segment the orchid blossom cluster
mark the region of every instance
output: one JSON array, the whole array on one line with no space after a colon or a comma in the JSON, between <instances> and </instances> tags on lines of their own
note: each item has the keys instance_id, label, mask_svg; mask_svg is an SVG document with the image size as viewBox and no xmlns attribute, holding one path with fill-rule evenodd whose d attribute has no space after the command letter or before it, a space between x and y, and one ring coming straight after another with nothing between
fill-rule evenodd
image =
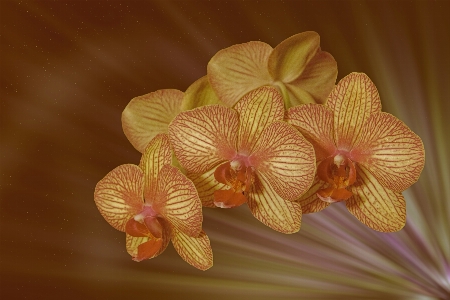
<instances>
[{"instance_id":1,"label":"orchid blossom cluster","mask_svg":"<svg viewBox=\"0 0 450 300\"><path fill-rule=\"evenodd\" d=\"M130 142L143 155L139 165L127 164L118 167L106 175L96 186L94 200L102 216L115 228L126 233L126 249L135 261L152 258L162 253L171 241L183 260L203 271L212 266L212 252L208 236L202 229L202 207L230 208L247 204L254 217L272 229L286 234L299 232L302 214L318 212L332 203L344 201L350 213L367 226L381 232L399 231L406 223L406 205L401 192L417 181L424 165L424 149L421 139L402 122L390 114L381 112L381 103L376 87L364 73L351 73L336 84L337 64L330 54L320 50L318 33L304 32L288 38L274 48L263 42L251 42L232 46L214 54L207 67L207 75L194 82L185 92L173 89L161 90L132 99L122 114L123 130Z\"/></svg>"}]
</instances>

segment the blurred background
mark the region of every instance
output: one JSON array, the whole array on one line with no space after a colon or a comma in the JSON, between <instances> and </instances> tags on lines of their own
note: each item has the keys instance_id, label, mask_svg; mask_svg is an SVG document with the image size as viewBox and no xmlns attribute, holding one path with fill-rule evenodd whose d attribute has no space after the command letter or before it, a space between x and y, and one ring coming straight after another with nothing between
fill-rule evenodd
<instances>
[{"instance_id":1,"label":"blurred background","mask_svg":"<svg viewBox=\"0 0 450 300\"><path fill-rule=\"evenodd\" d=\"M230 1L0 1L0 200L0 295L2 299L130 299L134 297L154 299L349 299L450 299L450 154L448 117L450 112L450 40L449 1ZM426 164L419 181L404 193L407 203L407 224L401 232L387 234L373 231L357 221L340 202L319 213L303 216L302 228L298 234L284 235L268 228L254 218L246 206L231 210L204 209L204 228L210 238L214 253L214 266L204 273L183 262L171 245L160 257L139 263L133 262L125 249L125 235L114 229L102 218L93 201L95 184L115 167L125 163L139 163L140 155L127 140L121 129L121 112L133 97L165 88L184 90L193 82L205 74L208 61L218 50L238 43L260 40L275 46L287 37L309 29L320 33L322 50L332 53L338 64L338 80L353 71L367 73L378 88L384 111L394 114L422 138L426 148Z\"/></svg>"}]
</instances>

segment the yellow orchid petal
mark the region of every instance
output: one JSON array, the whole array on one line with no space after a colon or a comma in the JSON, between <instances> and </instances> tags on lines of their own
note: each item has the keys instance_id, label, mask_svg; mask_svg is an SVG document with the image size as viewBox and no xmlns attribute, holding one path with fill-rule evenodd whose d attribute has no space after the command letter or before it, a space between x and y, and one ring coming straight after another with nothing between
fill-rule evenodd
<instances>
[{"instance_id":1,"label":"yellow orchid petal","mask_svg":"<svg viewBox=\"0 0 450 300\"><path fill-rule=\"evenodd\" d=\"M373 229L382 232L393 232L398 231L404 227L406 220L406 206L405 201L401 193L394 192L380 184L376 178L363 166L360 165L357 171L359 178L360 184L353 185L351 189L354 195L346 201L346 205L349 211L359 220L364 224Z\"/></svg>"},{"instance_id":2,"label":"yellow orchid petal","mask_svg":"<svg viewBox=\"0 0 450 300\"><path fill-rule=\"evenodd\" d=\"M164 89L141 96L132 99L122 113L122 125L124 133L130 142L139 152L143 153L149 142L159 133L167 133L168 125L172 120L181 110L181 105L183 98L183 92L173 89Z\"/></svg>"},{"instance_id":3,"label":"yellow orchid petal","mask_svg":"<svg viewBox=\"0 0 450 300\"><path fill-rule=\"evenodd\" d=\"M184 111L207 105L217 104L221 104L221 102L215 93L210 84L207 76L203 76L190 85L184 94L184 96L181 107L181 111Z\"/></svg>"},{"instance_id":4,"label":"yellow orchid petal","mask_svg":"<svg viewBox=\"0 0 450 300\"><path fill-rule=\"evenodd\" d=\"M286 84L287 89L289 94L290 104L286 109L292 106L309 103L317 103L324 104L328 96L332 90L335 84L337 76L337 64L332 55L324 51L319 51L308 63L306 67L298 78L291 82Z\"/></svg>"},{"instance_id":5,"label":"yellow orchid petal","mask_svg":"<svg viewBox=\"0 0 450 300\"><path fill-rule=\"evenodd\" d=\"M315 152L317 161L320 161L328 157L334 153L336 148L333 138L333 113L330 109L323 105L317 104L308 104L306 105L302 105L290 108L287 113L287 122L297 128L309 142L313 145Z\"/></svg>"},{"instance_id":6,"label":"yellow orchid petal","mask_svg":"<svg viewBox=\"0 0 450 300\"><path fill-rule=\"evenodd\" d=\"M158 183L157 192L154 197L153 208L157 211L178 230L190 236L198 236L201 230L203 218L202 213L202 206L197 192L193 183L175 167L166 164L161 170L158 177Z\"/></svg>"},{"instance_id":7,"label":"yellow orchid petal","mask_svg":"<svg viewBox=\"0 0 450 300\"><path fill-rule=\"evenodd\" d=\"M248 195L248 205L253 215L264 224L277 231L288 234L298 232L300 228L302 212L300 204L295 202L284 200L273 189L267 179L262 176L255 176L255 181Z\"/></svg>"},{"instance_id":8,"label":"yellow orchid petal","mask_svg":"<svg viewBox=\"0 0 450 300\"><path fill-rule=\"evenodd\" d=\"M126 164L118 167L111 171L101 180L97 183L94 194L94 201L101 214L110 225L119 230L124 232L127 221L142 209L144 203L143 198L143 194L144 176L142 171L138 166L130 164Z\"/></svg>"},{"instance_id":9,"label":"yellow orchid petal","mask_svg":"<svg viewBox=\"0 0 450 300\"><path fill-rule=\"evenodd\" d=\"M240 152L247 155L252 152L253 147L264 129L273 122L283 120L284 116L284 106L282 96L275 87L264 86L257 89L244 96L235 106L235 110L239 113L239 118L240 122L238 140L238 148Z\"/></svg>"},{"instance_id":10,"label":"yellow orchid petal","mask_svg":"<svg viewBox=\"0 0 450 300\"><path fill-rule=\"evenodd\" d=\"M318 212L322 210L331 204L318 198L317 193L320 190L326 188L326 183L320 180L317 175L314 180L313 183L309 189L301 198L296 201L301 205L303 214L313 213Z\"/></svg>"},{"instance_id":11,"label":"yellow orchid petal","mask_svg":"<svg viewBox=\"0 0 450 300\"><path fill-rule=\"evenodd\" d=\"M374 84L366 74L362 73L352 73L341 79L331 93L326 104L334 113L334 119L335 141L339 149L350 150L359 137L364 124L372 113L381 112L381 103L378 92Z\"/></svg>"},{"instance_id":12,"label":"yellow orchid petal","mask_svg":"<svg viewBox=\"0 0 450 300\"><path fill-rule=\"evenodd\" d=\"M216 205L214 203L214 192L217 190L222 189L228 185L226 185L217 181L214 176L214 171L215 173L216 168L212 168L204 173L196 174L187 174L187 176L194 184L197 190L198 194L203 206L206 207L216 208Z\"/></svg>"},{"instance_id":13,"label":"yellow orchid petal","mask_svg":"<svg viewBox=\"0 0 450 300\"><path fill-rule=\"evenodd\" d=\"M423 144L420 138L413 132L401 121L392 115L383 112L372 114L362 130L361 137L351 153L355 160L366 167L377 180L384 186L394 191L401 192L417 181L424 166L425 157Z\"/></svg>"},{"instance_id":14,"label":"yellow orchid petal","mask_svg":"<svg viewBox=\"0 0 450 300\"><path fill-rule=\"evenodd\" d=\"M171 164L172 158L172 154L169 139L167 134L159 134L154 138L152 139L146 148L141 158L139 167L143 170L145 179L144 180L144 197L147 199L151 199L156 190L156 187L158 174L164 165Z\"/></svg>"},{"instance_id":15,"label":"yellow orchid petal","mask_svg":"<svg viewBox=\"0 0 450 300\"><path fill-rule=\"evenodd\" d=\"M225 49L221 50L214 55L208 64L207 69L209 82L219 98L226 105L230 107L234 105L240 98L249 92L261 86L269 84L273 81L267 69L268 60L269 56L273 49L270 45L257 41L253 41L247 43L234 45Z\"/></svg>"},{"instance_id":16,"label":"yellow orchid petal","mask_svg":"<svg viewBox=\"0 0 450 300\"><path fill-rule=\"evenodd\" d=\"M319 49L320 41L320 37L316 32L308 31L309 32L304 32L291 36L283 41L275 47L268 60L268 68L270 73L274 80L288 83L295 80L302 74L308 63L315 55Z\"/></svg>"},{"instance_id":17,"label":"yellow orchid petal","mask_svg":"<svg viewBox=\"0 0 450 300\"><path fill-rule=\"evenodd\" d=\"M256 169L257 173L263 175L277 194L285 200L295 200L307 191L313 181L316 168L316 164L314 150L311 144L292 126L282 121L278 121L269 125L262 133L256 144L254 151L249 158L250 164Z\"/></svg>"},{"instance_id":18,"label":"yellow orchid petal","mask_svg":"<svg viewBox=\"0 0 450 300\"><path fill-rule=\"evenodd\" d=\"M190 173L204 173L225 160L232 158L235 154L235 145L239 121L238 114L232 109L218 105L209 105L180 113L172 122L169 126L169 137L176 156L181 165Z\"/></svg>"},{"instance_id":19,"label":"yellow orchid petal","mask_svg":"<svg viewBox=\"0 0 450 300\"><path fill-rule=\"evenodd\" d=\"M171 239L175 249L181 257L184 260L193 266L201 270L206 270L213 266L213 255L208 236L207 236L203 230L198 237L191 237L177 230Z\"/></svg>"}]
</instances>

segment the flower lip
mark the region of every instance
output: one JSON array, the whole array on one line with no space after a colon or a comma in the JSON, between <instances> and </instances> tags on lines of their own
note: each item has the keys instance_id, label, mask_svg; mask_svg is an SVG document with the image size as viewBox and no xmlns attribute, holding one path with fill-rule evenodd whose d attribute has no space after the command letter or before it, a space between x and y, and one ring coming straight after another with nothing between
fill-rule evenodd
<instances>
[{"instance_id":1,"label":"flower lip","mask_svg":"<svg viewBox=\"0 0 450 300\"><path fill-rule=\"evenodd\" d=\"M226 208L235 207L247 202L247 195L254 180L254 171L252 166L247 166L248 160L244 159L235 159L218 166L214 172L214 176L218 182L225 184L230 188L226 190L218 190L214 192L214 203L217 207Z\"/></svg>"},{"instance_id":2,"label":"flower lip","mask_svg":"<svg viewBox=\"0 0 450 300\"><path fill-rule=\"evenodd\" d=\"M328 183L328 187L322 189L317 192L317 196L323 201L331 203L346 200L352 196L352 193L346 189L348 187L354 184L356 180L356 170L353 161L347 157L344 153L337 153L336 155L328 157L319 164L317 173L319 178L323 181Z\"/></svg>"}]
</instances>

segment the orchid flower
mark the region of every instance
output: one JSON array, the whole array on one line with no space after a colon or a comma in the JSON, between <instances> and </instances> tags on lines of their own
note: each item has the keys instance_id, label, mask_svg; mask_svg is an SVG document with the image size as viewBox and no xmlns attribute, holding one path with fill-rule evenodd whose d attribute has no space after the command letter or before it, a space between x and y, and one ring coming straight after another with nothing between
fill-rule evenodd
<instances>
[{"instance_id":1,"label":"orchid flower","mask_svg":"<svg viewBox=\"0 0 450 300\"><path fill-rule=\"evenodd\" d=\"M320 36L315 32L310 31L294 35L283 41L274 48L264 42L256 41L231 46L216 53L207 66L207 71L209 82L219 98L226 105L231 107L243 96L249 92L265 85L272 85L279 88L283 96L286 110L292 106L307 103L324 103L328 95L334 86L337 75L337 64L333 57L328 53L320 50Z\"/></svg>"},{"instance_id":2,"label":"orchid flower","mask_svg":"<svg viewBox=\"0 0 450 300\"><path fill-rule=\"evenodd\" d=\"M106 175L96 186L94 200L101 214L110 225L117 229L126 233L126 247L133 260L138 261L155 257L163 252L171 239L176 250L184 260L198 269L205 270L212 266L212 252L209 239L202 229L202 209L200 200L192 182L188 179L176 168L170 165L172 157L168 136L164 134L158 134L149 144L145 150L139 166L131 164L121 165Z\"/></svg>"},{"instance_id":3,"label":"orchid flower","mask_svg":"<svg viewBox=\"0 0 450 300\"><path fill-rule=\"evenodd\" d=\"M359 220L372 229L383 232L392 232L400 230L406 223L406 205L401 192L417 181L424 165L424 148L421 139L402 122L392 115L381 111L381 102L376 87L366 74L352 73L340 81L330 95L325 105L315 104L302 105L289 109L287 116L288 123L294 125L314 146L318 165L316 178L310 190L299 200L304 213L317 212L334 202L345 201L347 209Z\"/></svg>"},{"instance_id":4,"label":"orchid flower","mask_svg":"<svg viewBox=\"0 0 450 300\"><path fill-rule=\"evenodd\" d=\"M169 125L169 136L176 156L180 163L187 171L187 176L194 182L204 206L228 208L238 206L247 202L253 215L263 223L275 230L285 233L292 233L299 230L301 218L301 206L294 201L310 188L315 172L315 159L313 147L294 127L282 121L284 116L283 100L276 88L266 86L253 91L242 98L233 109L219 105L209 105L180 113Z\"/></svg>"}]
</instances>

